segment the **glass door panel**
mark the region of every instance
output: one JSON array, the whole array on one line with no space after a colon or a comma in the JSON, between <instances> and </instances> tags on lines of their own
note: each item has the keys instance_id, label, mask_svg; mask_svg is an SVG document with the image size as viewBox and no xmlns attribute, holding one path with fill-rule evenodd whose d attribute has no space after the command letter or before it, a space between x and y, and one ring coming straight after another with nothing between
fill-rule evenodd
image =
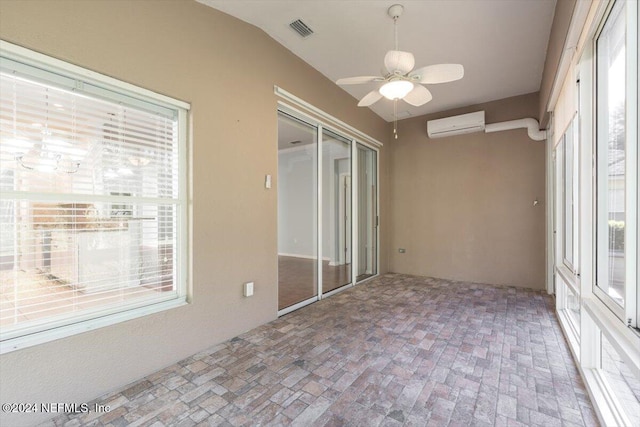
<instances>
[{"instance_id":1,"label":"glass door panel","mask_svg":"<svg viewBox=\"0 0 640 427\"><path fill-rule=\"evenodd\" d=\"M283 113L279 113L278 120L278 282L279 289L278 310L283 309L318 296L318 223L317 219L318 185L318 155L317 128Z\"/></svg>"},{"instance_id":2,"label":"glass door panel","mask_svg":"<svg viewBox=\"0 0 640 427\"><path fill-rule=\"evenodd\" d=\"M351 191L351 141L323 128L322 139L322 249L323 253L322 264L322 292L326 293L352 283L352 276L351 268L352 262L352 214Z\"/></svg>"},{"instance_id":3,"label":"glass door panel","mask_svg":"<svg viewBox=\"0 0 640 427\"><path fill-rule=\"evenodd\" d=\"M358 216L357 227L358 243L357 282L377 274L377 234L378 230L377 215L377 152L361 144L357 144L357 190Z\"/></svg>"}]
</instances>

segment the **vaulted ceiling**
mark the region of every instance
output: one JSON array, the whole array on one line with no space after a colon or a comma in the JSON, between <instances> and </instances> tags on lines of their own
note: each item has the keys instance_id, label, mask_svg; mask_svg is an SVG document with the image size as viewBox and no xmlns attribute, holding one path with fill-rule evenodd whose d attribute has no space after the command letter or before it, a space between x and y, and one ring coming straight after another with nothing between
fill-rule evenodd
<instances>
[{"instance_id":1,"label":"vaulted ceiling","mask_svg":"<svg viewBox=\"0 0 640 427\"><path fill-rule=\"evenodd\" d=\"M464 79L454 82L428 86L434 98L422 107L413 107L401 101L397 104L399 118L411 117L538 91L540 86L548 42L556 0L428 0L422 1L276 0L196 0L260 28L281 44L333 81L343 77L381 74L385 52L394 48L394 22L387 14L387 10L392 4L401 3L405 10L398 22L399 50L412 52L415 56L416 68L439 63L459 63L465 67ZM379 87L379 83L343 86L354 98L354 104L368 92ZM393 102L383 99L369 108L388 121L393 120ZM288 25L299 19L313 30L313 34L304 39Z\"/></svg>"}]
</instances>

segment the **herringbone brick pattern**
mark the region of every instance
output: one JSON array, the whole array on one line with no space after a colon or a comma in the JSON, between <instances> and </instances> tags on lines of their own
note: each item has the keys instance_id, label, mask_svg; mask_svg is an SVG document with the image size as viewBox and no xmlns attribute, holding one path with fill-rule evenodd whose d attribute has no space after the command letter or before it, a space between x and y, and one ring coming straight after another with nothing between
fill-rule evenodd
<instances>
[{"instance_id":1,"label":"herringbone brick pattern","mask_svg":"<svg viewBox=\"0 0 640 427\"><path fill-rule=\"evenodd\" d=\"M189 358L96 401L112 407L111 412L61 416L52 422L57 425L161 426L165 425L276 426L585 426L597 425L597 419L555 317L552 299L542 292L512 287L500 287L394 274L388 274L302 309Z\"/></svg>"}]
</instances>

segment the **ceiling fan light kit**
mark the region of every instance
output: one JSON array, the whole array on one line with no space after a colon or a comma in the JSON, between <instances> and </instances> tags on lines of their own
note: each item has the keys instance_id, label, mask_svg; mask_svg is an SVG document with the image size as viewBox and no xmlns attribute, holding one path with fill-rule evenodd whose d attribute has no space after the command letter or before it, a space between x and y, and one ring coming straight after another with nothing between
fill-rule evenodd
<instances>
[{"instance_id":1,"label":"ceiling fan light kit","mask_svg":"<svg viewBox=\"0 0 640 427\"><path fill-rule=\"evenodd\" d=\"M379 89L379 93L389 100L395 100L404 98L406 95L414 89L414 84L411 82L406 80L402 80L393 80L386 83Z\"/></svg>"},{"instance_id":2,"label":"ceiling fan light kit","mask_svg":"<svg viewBox=\"0 0 640 427\"><path fill-rule=\"evenodd\" d=\"M394 22L394 49L387 52L384 59L384 64L388 74L381 76L364 76L343 78L336 81L338 85L376 83L384 83L379 89L373 90L363 97L357 105L361 107L369 107L384 97L394 102L394 135L397 140L397 101L402 100L413 106L422 106L432 99L431 93L424 85L450 82L461 79L464 74L464 67L459 64L441 64L428 66L412 71L415 65L414 55L409 52L398 50L397 22L405 8L399 4L395 4L388 8L387 12Z\"/></svg>"}]
</instances>

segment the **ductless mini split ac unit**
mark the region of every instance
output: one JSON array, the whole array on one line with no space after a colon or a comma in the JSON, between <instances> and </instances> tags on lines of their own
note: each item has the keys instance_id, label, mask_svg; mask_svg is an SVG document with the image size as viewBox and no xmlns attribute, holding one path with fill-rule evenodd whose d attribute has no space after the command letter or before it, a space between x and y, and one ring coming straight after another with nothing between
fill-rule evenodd
<instances>
[{"instance_id":1,"label":"ductless mini split ac unit","mask_svg":"<svg viewBox=\"0 0 640 427\"><path fill-rule=\"evenodd\" d=\"M427 132L430 139L439 138L484 131L486 133L490 133L523 128L527 129L528 136L533 140L542 141L546 139L546 131L539 129L539 124L537 120L532 118L525 118L490 124L485 124L485 111L480 111L471 113L434 120L427 121Z\"/></svg>"},{"instance_id":2,"label":"ductless mini split ac unit","mask_svg":"<svg viewBox=\"0 0 640 427\"><path fill-rule=\"evenodd\" d=\"M427 131L429 138L439 138L470 133L482 131L485 129L485 111L479 111L471 113L434 120L427 121Z\"/></svg>"}]
</instances>

